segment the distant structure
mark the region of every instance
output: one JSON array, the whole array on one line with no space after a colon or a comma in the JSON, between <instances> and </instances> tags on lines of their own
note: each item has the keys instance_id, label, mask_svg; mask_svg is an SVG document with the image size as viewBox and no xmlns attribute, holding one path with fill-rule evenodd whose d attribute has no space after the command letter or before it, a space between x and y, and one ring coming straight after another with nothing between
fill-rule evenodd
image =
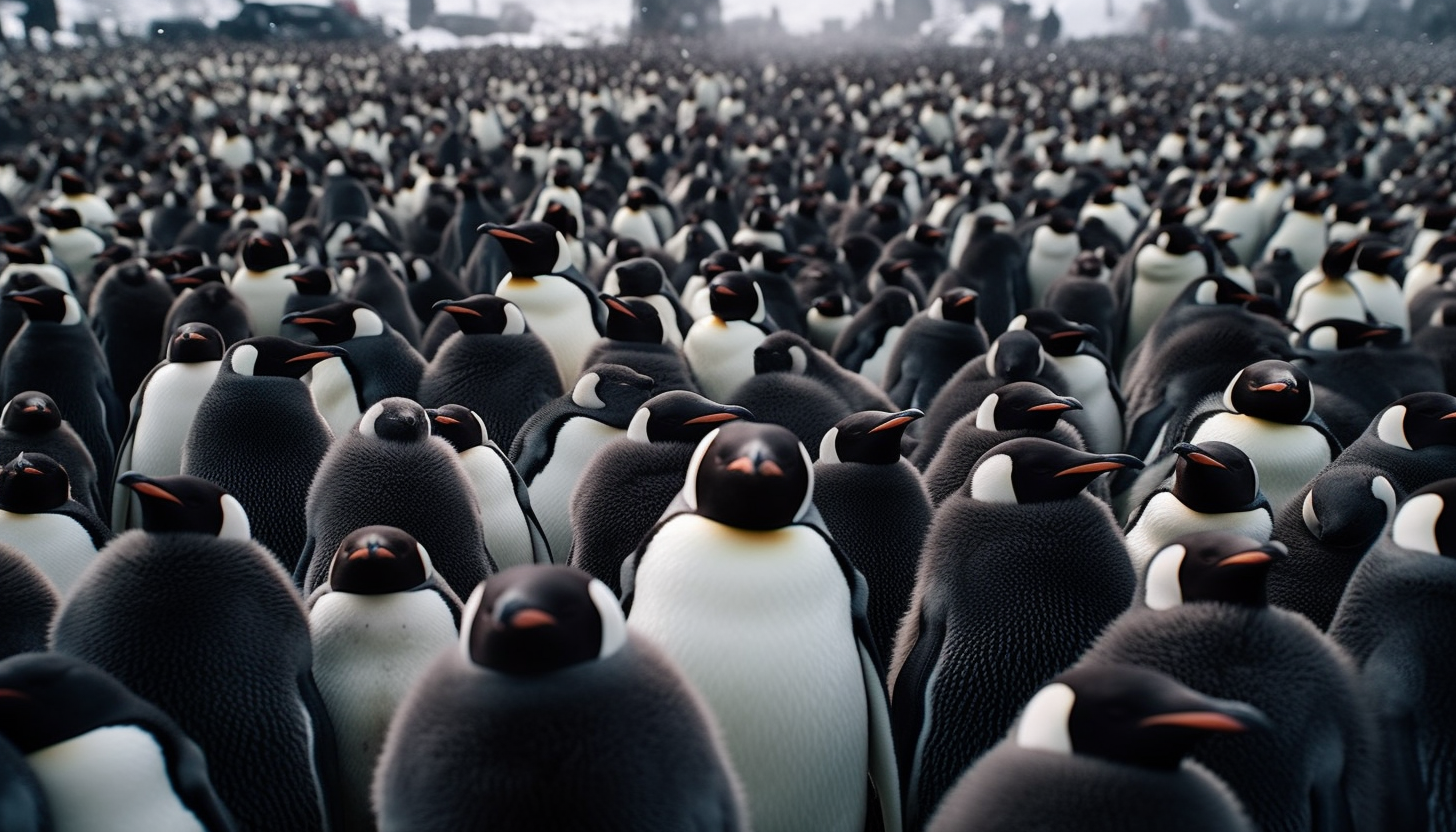
<instances>
[{"instance_id":1,"label":"distant structure","mask_svg":"<svg viewBox=\"0 0 1456 832\"><path fill-rule=\"evenodd\" d=\"M634 0L631 28L632 37L658 37L671 36L698 37L716 33L723 28L720 0Z\"/></svg>"},{"instance_id":2,"label":"distant structure","mask_svg":"<svg viewBox=\"0 0 1456 832\"><path fill-rule=\"evenodd\" d=\"M917 33L921 25L931 19L933 12L930 0L893 0L891 23L891 28L894 33L900 35L913 35Z\"/></svg>"},{"instance_id":3,"label":"distant structure","mask_svg":"<svg viewBox=\"0 0 1456 832\"><path fill-rule=\"evenodd\" d=\"M428 25L435 12L434 0L409 0L408 13L408 24L411 29L419 29Z\"/></svg>"}]
</instances>

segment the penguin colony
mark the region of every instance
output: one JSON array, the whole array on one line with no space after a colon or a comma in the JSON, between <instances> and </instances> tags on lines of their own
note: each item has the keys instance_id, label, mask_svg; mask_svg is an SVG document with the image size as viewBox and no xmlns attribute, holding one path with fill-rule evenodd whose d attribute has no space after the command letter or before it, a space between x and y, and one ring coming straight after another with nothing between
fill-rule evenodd
<instances>
[{"instance_id":1,"label":"penguin colony","mask_svg":"<svg viewBox=\"0 0 1456 832\"><path fill-rule=\"evenodd\" d=\"M308 47L7 55L0 166L0 828L9 831L549 830L1409 832L1456 829L1456 505L1456 164L1456 62L1446 47L1246 40L1183 45L1170 57L1130 42L1087 42L1048 52L885 52L769 58L713 48L335 54Z\"/></svg>"}]
</instances>

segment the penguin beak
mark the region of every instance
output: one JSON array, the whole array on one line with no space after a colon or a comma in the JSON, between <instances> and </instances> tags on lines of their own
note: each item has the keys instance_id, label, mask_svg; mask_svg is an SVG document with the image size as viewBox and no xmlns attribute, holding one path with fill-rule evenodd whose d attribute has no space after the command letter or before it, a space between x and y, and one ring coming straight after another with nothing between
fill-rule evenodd
<instances>
[{"instance_id":1,"label":"penguin beak","mask_svg":"<svg viewBox=\"0 0 1456 832\"><path fill-rule=\"evenodd\" d=\"M321 325L332 326L333 322L325 318L304 315L299 313L293 313L282 318L284 323L290 323L302 326Z\"/></svg>"},{"instance_id":2,"label":"penguin beak","mask_svg":"<svg viewBox=\"0 0 1456 832\"><path fill-rule=\"evenodd\" d=\"M1394 334L1400 331L1398 328L1373 328L1359 335L1361 340L1374 340L1385 336Z\"/></svg>"},{"instance_id":3,"label":"penguin beak","mask_svg":"<svg viewBox=\"0 0 1456 832\"><path fill-rule=\"evenodd\" d=\"M1283 382L1273 382L1253 388L1257 391L1270 392L1282 392L1288 389L1294 389L1297 393L1297 386L1295 385Z\"/></svg>"},{"instance_id":4,"label":"penguin beak","mask_svg":"<svg viewBox=\"0 0 1456 832\"><path fill-rule=\"evenodd\" d=\"M1050 340L1054 340L1070 338L1083 338L1088 334L1080 330L1067 330L1053 333L1049 337Z\"/></svg>"},{"instance_id":5,"label":"penguin beak","mask_svg":"<svg viewBox=\"0 0 1456 832\"><path fill-rule=\"evenodd\" d=\"M496 629L507 630L516 630L531 629L557 625L557 619L545 611L518 603L511 603L504 606L496 617L494 623Z\"/></svg>"},{"instance_id":6,"label":"penguin beak","mask_svg":"<svg viewBox=\"0 0 1456 832\"><path fill-rule=\"evenodd\" d=\"M891 430L908 424L924 416L924 412L918 409L911 409L894 414L890 418L868 431L871 434L887 430Z\"/></svg>"},{"instance_id":7,"label":"penguin beak","mask_svg":"<svg viewBox=\"0 0 1456 832\"><path fill-rule=\"evenodd\" d=\"M511 231L506 228L484 224L477 229L478 232L488 234L498 239L507 240L512 240L531 245L535 244L529 238Z\"/></svg>"},{"instance_id":8,"label":"penguin beak","mask_svg":"<svg viewBox=\"0 0 1456 832\"><path fill-rule=\"evenodd\" d=\"M321 361L335 357L341 357L347 354L342 349L336 348L330 349L322 349L316 350L286 359L284 363L289 364L301 362L312 362Z\"/></svg>"},{"instance_id":9,"label":"penguin beak","mask_svg":"<svg viewBox=\"0 0 1456 832\"><path fill-rule=\"evenodd\" d=\"M731 462L726 466L727 470L751 476L756 475L770 477L783 477L785 473L779 464L772 459L764 458L763 450L756 450L752 456L747 455L741 456Z\"/></svg>"},{"instance_id":10,"label":"penguin beak","mask_svg":"<svg viewBox=\"0 0 1456 832\"><path fill-rule=\"evenodd\" d=\"M473 309L459 305L459 301L443 300L433 304L432 308L436 310L443 311L450 314L458 314L471 315L477 317L484 317L481 313Z\"/></svg>"},{"instance_id":11,"label":"penguin beak","mask_svg":"<svg viewBox=\"0 0 1456 832\"><path fill-rule=\"evenodd\" d=\"M376 542L372 541L365 546L356 549L348 555L348 560L387 559L395 559L396 555L392 551Z\"/></svg>"},{"instance_id":12,"label":"penguin beak","mask_svg":"<svg viewBox=\"0 0 1456 832\"><path fill-rule=\"evenodd\" d=\"M186 332L179 335L175 340L176 342L191 341L207 341L206 336L200 333L194 332Z\"/></svg>"},{"instance_id":13,"label":"penguin beak","mask_svg":"<svg viewBox=\"0 0 1456 832\"><path fill-rule=\"evenodd\" d=\"M4 296L4 299L17 303L38 306L44 306L43 302L38 299L24 295L18 294L9 294Z\"/></svg>"},{"instance_id":14,"label":"penguin beak","mask_svg":"<svg viewBox=\"0 0 1456 832\"><path fill-rule=\"evenodd\" d=\"M1108 471L1125 468L1138 469L1143 467L1142 461L1128 455L1107 455L1099 460L1067 468L1054 475L1057 477L1082 474L1098 474Z\"/></svg>"},{"instance_id":15,"label":"penguin beak","mask_svg":"<svg viewBox=\"0 0 1456 832\"><path fill-rule=\"evenodd\" d=\"M737 293L727 286L718 286L713 289L714 292L720 295L731 297L737 296Z\"/></svg>"},{"instance_id":16,"label":"penguin beak","mask_svg":"<svg viewBox=\"0 0 1456 832\"><path fill-rule=\"evenodd\" d=\"M955 301L954 306L959 307L969 303L974 303L977 299L979 295L972 293Z\"/></svg>"},{"instance_id":17,"label":"penguin beak","mask_svg":"<svg viewBox=\"0 0 1456 832\"><path fill-rule=\"evenodd\" d=\"M183 501L152 481L144 475L130 470L118 478L118 483L125 486L142 495L182 505Z\"/></svg>"},{"instance_id":18,"label":"penguin beak","mask_svg":"<svg viewBox=\"0 0 1456 832\"><path fill-rule=\"evenodd\" d=\"M1140 728L1163 726L1179 727L1202 731L1225 733L1240 733L1248 731L1250 727L1243 722L1229 715L1212 711L1186 711L1149 716L1138 723Z\"/></svg>"},{"instance_id":19,"label":"penguin beak","mask_svg":"<svg viewBox=\"0 0 1456 832\"><path fill-rule=\"evenodd\" d=\"M1217 564L1218 568L1230 566L1251 565L1258 565L1272 563L1275 559L1273 555L1259 549L1235 554L1223 559Z\"/></svg>"},{"instance_id":20,"label":"penguin beak","mask_svg":"<svg viewBox=\"0 0 1456 832\"><path fill-rule=\"evenodd\" d=\"M603 295L603 299L606 305L612 309L635 319L639 316L617 298Z\"/></svg>"},{"instance_id":21,"label":"penguin beak","mask_svg":"<svg viewBox=\"0 0 1456 832\"><path fill-rule=\"evenodd\" d=\"M1191 462L1206 466L1227 470L1227 466L1205 453L1195 445L1188 443L1180 443L1173 449L1174 453L1187 459Z\"/></svg>"},{"instance_id":22,"label":"penguin beak","mask_svg":"<svg viewBox=\"0 0 1456 832\"><path fill-rule=\"evenodd\" d=\"M1453 412L1440 417L1440 420L1445 420L1456 419L1456 412Z\"/></svg>"},{"instance_id":23,"label":"penguin beak","mask_svg":"<svg viewBox=\"0 0 1456 832\"><path fill-rule=\"evenodd\" d=\"M707 414L687 420L682 424L687 425L712 424L734 420L740 418L737 414L725 412Z\"/></svg>"},{"instance_id":24,"label":"penguin beak","mask_svg":"<svg viewBox=\"0 0 1456 832\"><path fill-rule=\"evenodd\" d=\"M1081 410L1082 406L1079 400L1072 398L1065 398L1037 405L1028 408L1028 412L1057 412L1069 410Z\"/></svg>"}]
</instances>

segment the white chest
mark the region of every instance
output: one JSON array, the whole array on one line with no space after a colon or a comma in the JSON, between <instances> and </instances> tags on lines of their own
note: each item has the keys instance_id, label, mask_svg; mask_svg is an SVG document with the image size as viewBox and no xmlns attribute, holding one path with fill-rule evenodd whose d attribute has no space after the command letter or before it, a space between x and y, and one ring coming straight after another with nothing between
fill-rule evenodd
<instances>
[{"instance_id":1,"label":"white chest","mask_svg":"<svg viewBox=\"0 0 1456 832\"><path fill-rule=\"evenodd\" d=\"M113 726L101 728L27 755L26 759L45 793L57 832L103 832L107 830L147 830L151 832L203 832L202 824L174 793L167 774L162 749L147 732L131 726Z\"/></svg>"},{"instance_id":2,"label":"white chest","mask_svg":"<svg viewBox=\"0 0 1456 832\"><path fill-rule=\"evenodd\" d=\"M459 455L459 459L475 494L480 511L487 548L499 569L532 563L534 559L528 524L514 493L514 485L505 461L486 447L474 447Z\"/></svg>"},{"instance_id":3,"label":"white chest","mask_svg":"<svg viewBox=\"0 0 1456 832\"><path fill-rule=\"evenodd\" d=\"M133 469L153 477L181 474L181 440L187 436L201 400L216 378L220 362L169 363L158 369L147 386L133 435L131 465Z\"/></svg>"},{"instance_id":4,"label":"white chest","mask_svg":"<svg viewBox=\"0 0 1456 832\"><path fill-rule=\"evenodd\" d=\"M529 492L532 506L553 553L565 554L570 551L572 538L569 509L572 493L581 474L596 451L612 440L626 435L626 431L583 417L575 417L568 420L559 431L549 461L530 483Z\"/></svg>"},{"instance_id":5,"label":"white chest","mask_svg":"<svg viewBox=\"0 0 1456 832\"><path fill-rule=\"evenodd\" d=\"M1207 531L1223 531L1247 536L1263 543L1270 539L1273 530L1271 513L1263 509L1217 514L1206 514L1191 510L1170 492L1161 492L1154 495L1139 517L1137 524L1127 531L1126 544L1136 573L1141 574L1156 553L1180 536Z\"/></svg>"},{"instance_id":6,"label":"white chest","mask_svg":"<svg viewBox=\"0 0 1456 832\"><path fill-rule=\"evenodd\" d=\"M531 330L541 337L552 353L564 389L571 389L581 372L586 355L599 336L590 306L583 292L568 278L547 275L529 279L521 279L509 276L498 286L497 295L516 304L521 310Z\"/></svg>"},{"instance_id":7,"label":"white chest","mask_svg":"<svg viewBox=\"0 0 1456 832\"><path fill-rule=\"evenodd\" d=\"M254 336L279 335L282 317L285 313L287 301L296 291L293 285L286 277L299 267L291 264L263 272L239 271L230 283L230 290L247 305Z\"/></svg>"},{"instance_id":8,"label":"white chest","mask_svg":"<svg viewBox=\"0 0 1456 832\"><path fill-rule=\"evenodd\" d=\"M68 517L52 514L21 514L0 510L0 542L11 546L20 551L55 584L57 590L64 598L85 569L94 559L97 551L90 537L82 527Z\"/></svg>"},{"instance_id":9,"label":"white chest","mask_svg":"<svg viewBox=\"0 0 1456 832\"><path fill-rule=\"evenodd\" d=\"M903 332L903 326L893 326L886 330L882 341L876 352L864 361L859 371L860 374L878 387L884 388L890 357Z\"/></svg>"},{"instance_id":10,"label":"white chest","mask_svg":"<svg viewBox=\"0 0 1456 832\"><path fill-rule=\"evenodd\" d=\"M684 341L684 353L706 397L715 401L725 402L739 386L754 375L754 351L765 338L764 332L752 324L744 321L726 321L710 315L695 322Z\"/></svg>"},{"instance_id":11,"label":"white chest","mask_svg":"<svg viewBox=\"0 0 1456 832\"><path fill-rule=\"evenodd\" d=\"M1227 442L1243 450L1253 463L1259 477L1260 488L1276 511L1316 475L1331 459L1329 443L1320 431L1309 426L1280 424L1232 413L1221 413L1207 419L1189 440L1194 444L1213 440Z\"/></svg>"},{"instance_id":12,"label":"white chest","mask_svg":"<svg viewBox=\"0 0 1456 832\"><path fill-rule=\"evenodd\" d=\"M341 436L348 433L361 416L358 397L353 377L341 358L334 357L320 362L311 369L308 379L310 393L320 414L328 425L334 436Z\"/></svg>"}]
</instances>

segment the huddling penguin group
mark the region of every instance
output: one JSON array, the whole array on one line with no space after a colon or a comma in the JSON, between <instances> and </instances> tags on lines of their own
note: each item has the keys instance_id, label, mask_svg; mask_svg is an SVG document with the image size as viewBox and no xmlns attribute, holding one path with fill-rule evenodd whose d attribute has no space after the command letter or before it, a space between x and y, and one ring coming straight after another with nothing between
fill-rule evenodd
<instances>
[{"instance_id":1,"label":"huddling penguin group","mask_svg":"<svg viewBox=\"0 0 1456 832\"><path fill-rule=\"evenodd\" d=\"M894 52L771 58L668 48L353 54L302 46L7 56L7 149L0 159L0 828L8 832L546 830L1392 832L1456 830L1456 506L1456 242L1456 60L1379 61L1380 44L1242 40L1182 46L1172 58L1117 40L1036 53Z\"/></svg>"}]
</instances>

